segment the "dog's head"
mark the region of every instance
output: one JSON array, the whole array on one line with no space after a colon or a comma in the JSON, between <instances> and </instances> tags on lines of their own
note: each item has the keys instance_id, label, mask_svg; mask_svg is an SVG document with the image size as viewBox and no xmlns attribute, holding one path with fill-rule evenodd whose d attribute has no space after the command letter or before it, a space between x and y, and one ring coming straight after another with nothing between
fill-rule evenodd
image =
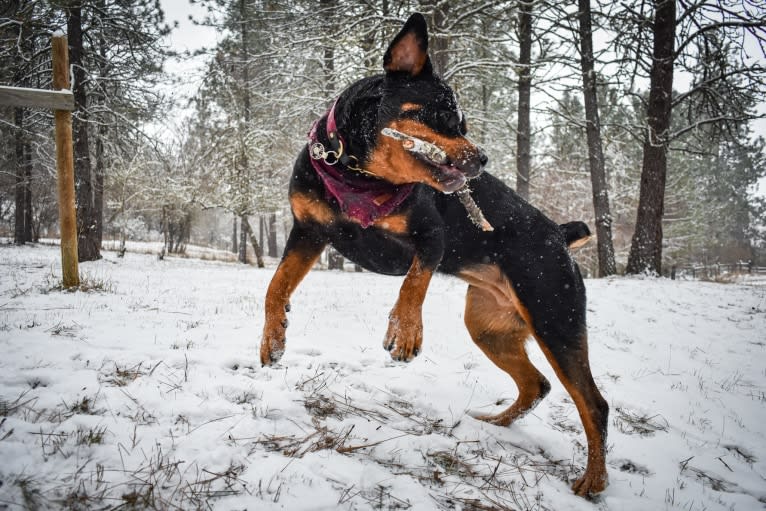
<instances>
[{"instance_id":1,"label":"dog's head","mask_svg":"<svg viewBox=\"0 0 766 511\"><path fill-rule=\"evenodd\" d=\"M384 57L385 76L376 88L374 109L375 125L374 142L365 148L364 170L394 184L423 183L443 192L452 192L462 187L466 181L480 174L488 160L483 151L466 137L466 123L453 90L433 72L427 49L428 41L426 22L421 14L416 13L411 16L389 46ZM381 135L383 128L390 128L438 146L447 154L447 163L435 163L405 150L400 141Z\"/></svg>"}]
</instances>

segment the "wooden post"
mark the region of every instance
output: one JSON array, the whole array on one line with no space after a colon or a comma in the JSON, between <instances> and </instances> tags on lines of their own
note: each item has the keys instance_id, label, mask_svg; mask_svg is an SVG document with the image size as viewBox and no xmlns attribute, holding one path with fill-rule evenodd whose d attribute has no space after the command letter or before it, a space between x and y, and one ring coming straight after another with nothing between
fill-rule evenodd
<instances>
[{"instance_id":1,"label":"wooden post","mask_svg":"<svg viewBox=\"0 0 766 511\"><path fill-rule=\"evenodd\" d=\"M75 200L72 128L72 115L70 111L56 109L54 113L55 117L55 135L58 182L58 196L60 224L63 288L79 287L78 255ZM69 89L69 65L67 37L62 35L53 35L52 42L53 87L56 90Z\"/></svg>"}]
</instances>

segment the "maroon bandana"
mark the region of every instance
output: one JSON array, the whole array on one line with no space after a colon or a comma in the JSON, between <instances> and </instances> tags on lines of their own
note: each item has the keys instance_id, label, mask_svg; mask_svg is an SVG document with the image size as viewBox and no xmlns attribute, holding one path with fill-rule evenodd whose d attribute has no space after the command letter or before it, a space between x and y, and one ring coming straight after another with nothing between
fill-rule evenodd
<instances>
[{"instance_id":1,"label":"maroon bandana","mask_svg":"<svg viewBox=\"0 0 766 511\"><path fill-rule=\"evenodd\" d=\"M379 218L389 215L408 197L415 184L395 185L383 180L371 179L348 168L340 162L334 165L329 165L325 159L315 159L310 156L311 164L324 184L326 199L335 198L344 214L358 222L363 228L367 228ZM345 151L347 146L338 132L334 114L335 104L332 105L327 116L326 132L335 134ZM309 145L318 142L317 131L320 120L315 121L309 134Z\"/></svg>"}]
</instances>

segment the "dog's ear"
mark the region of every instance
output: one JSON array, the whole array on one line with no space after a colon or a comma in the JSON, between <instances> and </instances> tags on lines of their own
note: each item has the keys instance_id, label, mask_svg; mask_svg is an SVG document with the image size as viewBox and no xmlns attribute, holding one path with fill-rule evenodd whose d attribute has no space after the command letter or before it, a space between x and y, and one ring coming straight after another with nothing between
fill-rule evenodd
<instances>
[{"instance_id":1,"label":"dog's ear","mask_svg":"<svg viewBox=\"0 0 766 511\"><path fill-rule=\"evenodd\" d=\"M564 236L566 244L572 249L579 248L589 242L592 236L586 223L579 221L572 221L559 226Z\"/></svg>"},{"instance_id":2,"label":"dog's ear","mask_svg":"<svg viewBox=\"0 0 766 511\"><path fill-rule=\"evenodd\" d=\"M404 72L413 77L425 72L432 72L431 64L428 55L428 37L426 21L422 14L414 13L409 18L401 30L390 44L384 56L383 66L386 72Z\"/></svg>"}]
</instances>

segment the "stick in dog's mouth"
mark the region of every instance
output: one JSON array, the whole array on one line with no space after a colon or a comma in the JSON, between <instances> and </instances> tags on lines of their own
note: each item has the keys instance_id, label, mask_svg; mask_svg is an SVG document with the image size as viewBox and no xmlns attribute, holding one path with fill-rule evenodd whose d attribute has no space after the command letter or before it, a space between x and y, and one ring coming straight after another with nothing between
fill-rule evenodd
<instances>
[{"instance_id":1,"label":"stick in dog's mouth","mask_svg":"<svg viewBox=\"0 0 766 511\"><path fill-rule=\"evenodd\" d=\"M402 147L409 152L416 155L434 165L446 165L449 160L446 152L437 146L421 139L406 134L391 128L384 128L381 132L383 135L398 140L402 142ZM486 219L481 210L475 202L470 194L470 190L467 183L455 192L462 205L463 205L471 221L478 227L484 231L494 231L493 227Z\"/></svg>"}]
</instances>

